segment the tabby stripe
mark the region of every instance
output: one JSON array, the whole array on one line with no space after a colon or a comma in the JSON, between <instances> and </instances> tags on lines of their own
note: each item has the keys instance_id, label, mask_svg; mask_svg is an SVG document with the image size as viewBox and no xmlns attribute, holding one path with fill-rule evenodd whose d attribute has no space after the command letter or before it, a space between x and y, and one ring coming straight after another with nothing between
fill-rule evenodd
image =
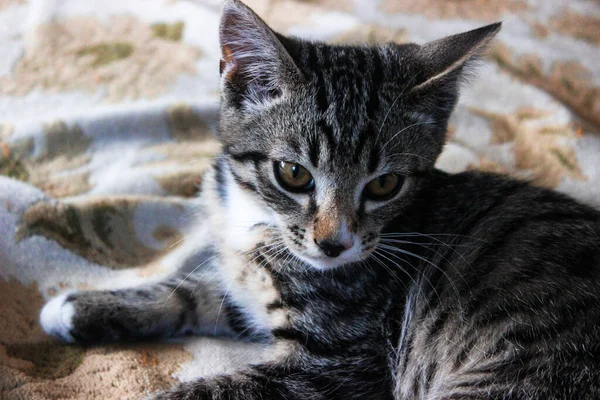
<instances>
[{"instance_id":1,"label":"tabby stripe","mask_svg":"<svg viewBox=\"0 0 600 400\"><path fill-rule=\"evenodd\" d=\"M527 218L522 218L512 221L510 228L506 231L502 232L501 236L497 237L489 244L485 250L478 254L476 258L471 263L472 265L493 267L496 265L492 262L485 262L483 259L491 257L495 254L502 251L518 231L525 229L532 223L536 223L549 221L558 222L564 221L571 222L578 219L588 220L589 216L567 213L558 211ZM470 316L476 311L480 309L491 300L486 292L472 298L465 313ZM479 270L477 282L484 284L483 276L487 275L487 271ZM477 289L478 285L474 285L471 289Z\"/></svg>"},{"instance_id":2,"label":"tabby stripe","mask_svg":"<svg viewBox=\"0 0 600 400\"><path fill-rule=\"evenodd\" d=\"M197 304L196 299L191 290L177 283L173 282L164 284L179 300L181 304L185 306L185 309L181 309L179 317L177 322L174 328L174 332L180 332L187 320L187 316L191 315L194 319L197 312Z\"/></svg>"},{"instance_id":3,"label":"tabby stripe","mask_svg":"<svg viewBox=\"0 0 600 400\"><path fill-rule=\"evenodd\" d=\"M224 169L226 168L225 164L225 160L223 157L219 157L216 162L214 167L215 175L215 179L217 192L221 200L225 200L227 196L226 180L225 175Z\"/></svg>"},{"instance_id":4,"label":"tabby stripe","mask_svg":"<svg viewBox=\"0 0 600 400\"><path fill-rule=\"evenodd\" d=\"M286 307L284 303L280 300L276 300L266 305L267 312L270 312L276 310L281 309Z\"/></svg>"},{"instance_id":5,"label":"tabby stripe","mask_svg":"<svg viewBox=\"0 0 600 400\"><path fill-rule=\"evenodd\" d=\"M428 365L427 370L425 382L425 391L428 392L431 386L432 381L437 371L438 367L438 363L434 360Z\"/></svg>"},{"instance_id":6,"label":"tabby stripe","mask_svg":"<svg viewBox=\"0 0 600 400\"><path fill-rule=\"evenodd\" d=\"M370 173L374 173L376 170L380 162L380 148L377 146L372 146L371 149L369 157L368 169Z\"/></svg>"},{"instance_id":7,"label":"tabby stripe","mask_svg":"<svg viewBox=\"0 0 600 400\"><path fill-rule=\"evenodd\" d=\"M228 326L241 338L246 338L251 336L256 332L253 332L252 328L247 319L239 307L230 300L228 296L226 296L223 301L225 301L223 305L227 321Z\"/></svg>"},{"instance_id":8,"label":"tabby stripe","mask_svg":"<svg viewBox=\"0 0 600 400\"><path fill-rule=\"evenodd\" d=\"M473 219L469 221L469 228L466 229L465 235L470 235L473 228L481 226L481 221L499 207L505 204L512 195L521 191L525 184L516 184L510 189L503 193L503 196L499 196L494 202L484 209L476 214Z\"/></svg>"},{"instance_id":9,"label":"tabby stripe","mask_svg":"<svg viewBox=\"0 0 600 400\"><path fill-rule=\"evenodd\" d=\"M308 66L307 64L307 69L308 69L313 72L314 77L317 78L317 74L321 69L318 64L318 59L316 46L308 46L307 51L308 49L308 56L306 59Z\"/></svg>"},{"instance_id":10,"label":"tabby stripe","mask_svg":"<svg viewBox=\"0 0 600 400\"><path fill-rule=\"evenodd\" d=\"M325 135L329 149L329 156L330 161L333 161L336 151L338 151L336 142L334 136L333 129L324 119L320 119L317 123L317 126L322 130Z\"/></svg>"},{"instance_id":11,"label":"tabby stripe","mask_svg":"<svg viewBox=\"0 0 600 400\"><path fill-rule=\"evenodd\" d=\"M362 344L371 342L374 340L373 336L368 334L360 335L347 339L341 339L331 343L320 340L316 335L294 328L277 328L272 330L272 334L274 338L285 340L294 341L306 348L313 356L328 358L333 357L350 357L354 356L365 357L369 357L368 353Z\"/></svg>"},{"instance_id":12,"label":"tabby stripe","mask_svg":"<svg viewBox=\"0 0 600 400\"><path fill-rule=\"evenodd\" d=\"M429 330L427 340L428 342L435 341L436 338L440 333L444 327L450 316L449 310L445 309L438 314L436 319Z\"/></svg>"},{"instance_id":13,"label":"tabby stripe","mask_svg":"<svg viewBox=\"0 0 600 400\"><path fill-rule=\"evenodd\" d=\"M361 49L354 49L352 53L353 57L355 61L356 68L359 73L358 75L364 75L366 71L367 66L364 49L363 51L362 47Z\"/></svg>"},{"instance_id":14,"label":"tabby stripe","mask_svg":"<svg viewBox=\"0 0 600 400\"><path fill-rule=\"evenodd\" d=\"M371 79L371 88L370 97L366 107L367 113L368 118L373 121L376 113L380 105L379 95L381 86L383 81L383 73L382 62L378 51L373 51L373 63Z\"/></svg>"},{"instance_id":15,"label":"tabby stripe","mask_svg":"<svg viewBox=\"0 0 600 400\"><path fill-rule=\"evenodd\" d=\"M258 190L256 186L252 183L244 180L236 173L232 170L233 171L230 171L233 177L236 182L240 187L249 191L255 192L258 193Z\"/></svg>"},{"instance_id":16,"label":"tabby stripe","mask_svg":"<svg viewBox=\"0 0 600 400\"><path fill-rule=\"evenodd\" d=\"M328 110L329 106L328 101L322 68L317 68L313 70L316 76L317 80L317 106L320 114L322 115Z\"/></svg>"},{"instance_id":17,"label":"tabby stripe","mask_svg":"<svg viewBox=\"0 0 600 400\"><path fill-rule=\"evenodd\" d=\"M455 360L453 367L455 371L460 369L464 365L467 360L472 349L475 344L479 339L479 335L475 334L471 339L467 341L467 343L463 345Z\"/></svg>"},{"instance_id":18,"label":"tabby stripe","mask_svg":"<svg viewBox=\"0 0 600 400\"><path fill-rule=\"evenodd\" d=\"M369 122L366 128L359 133L358 142L355 149L353 156L353 161L356 165L358 163L363 150L367 140L369 136L374 136L375 131L374 131L372 122Z\"/></svg>"},{"instance_id":19,"label":"tabby stripe","mask_svg":"<svg viewBox=\"0 0 600 400\"><path fill-rule=\"evenodd\" d=\"M274 338L286 340L293 341L303 344L307 343L309 340L308 336L302 332L296 329L290 328L277 328L272 330L272 334Z\"/></svg>"},{"instance_id":20,"label":"tabby stripe","mask_svg":"<svg viewBox=\"0 0 600 400\"><path fill-rule=\"evenodd\" d=\"M559 337L564 333L572 332L574 324L582 318L588 318L593 319L598 317L598 315L587 315L585 311L582 312L578 315L573 312L573 310L584 310L596 309L598 300L594 298L583 300L583 306L579 300L567 304L561 309L562 313L561 318L556 322L549 326L538 326L534 327L521 325L507 332L503 335L505 340L528 348L534 344L541 342L545 345L552 343L555 338Z\"/></svg>"},{"instance_id":21,"label":"tabby stripe","mask_svg":"<svg viewBox=\"0 0 600 400\"><path fill-rule=\"evenodd\" d=\"M312 219L313 218L317 215L319 209L316 200L314 192L310 194L308 208L308 217Z\"/></svg>"},{"instance_id":22,"label":"tabby stripe","mask_svg":"<svg viewBox=\"0 0 600 400\"><path fill-rule=\"evenodd\" d=\"M236 161L241 162L246 162L251 161L255 163L259 163L268 160L268 156L262 152L256 151L251 151L238 153L234 153L227 149L224 151Z\"/></svg>"},{"instance_id":23,"label":"tabby stripe","mask_svg":"<svg viewBox=\"0 0 600 400\"><path fill-rule=\"evenodd\" d=\"M309 136L309 155L311 162L314 167L318 167L319 162L320 146L320 141L315 132Z\"/></svg>"}]
</instances>

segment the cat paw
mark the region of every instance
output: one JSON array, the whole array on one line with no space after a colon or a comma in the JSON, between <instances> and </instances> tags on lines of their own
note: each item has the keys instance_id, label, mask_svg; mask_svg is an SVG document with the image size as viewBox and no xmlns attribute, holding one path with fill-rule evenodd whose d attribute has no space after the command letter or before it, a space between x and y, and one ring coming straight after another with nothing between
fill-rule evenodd
<instances>
[{"instance_id":1,"label":"cat paw","mask_svg":"<svg viewBox=\"0 0 600 400\"><path fill-rule=\"evenodd\" d=\"M71 334L73 327L73 318L75 313L75 309L72 303L67 301L68 296L72 293L65 293L50 300L42 309L40 315L40 322L43 328L46 333L68 343L72 343L75 341Z\"/></svg>"}]
</instances>

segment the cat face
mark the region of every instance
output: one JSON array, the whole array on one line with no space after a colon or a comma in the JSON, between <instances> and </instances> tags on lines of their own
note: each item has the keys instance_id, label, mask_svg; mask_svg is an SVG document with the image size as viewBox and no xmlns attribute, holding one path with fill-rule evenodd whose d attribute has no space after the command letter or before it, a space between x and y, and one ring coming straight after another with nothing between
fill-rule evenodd
<instances>
[{"instance_id":1,"label":"cat face","mask_svg":"<svg viewBox=\"0 0 600 400\"><path fill-rule=\"evenodd\" d=\"M424 45L336 46L287 38L274 32L250 10L237 0L229 0L225 4L221 26L222 57L221 66L222 97L220 131L229 170L238 188L246 192L245 199L265 211L268 221L257 221L273 227L291 253L315 268L328 269L366 259L376 247L381 229L411 202L419 187L421 176L431 170L443 146L448 119L458 96L457 84L464 66L499 29L498 24Z\"/></svg>"}]
</instances>

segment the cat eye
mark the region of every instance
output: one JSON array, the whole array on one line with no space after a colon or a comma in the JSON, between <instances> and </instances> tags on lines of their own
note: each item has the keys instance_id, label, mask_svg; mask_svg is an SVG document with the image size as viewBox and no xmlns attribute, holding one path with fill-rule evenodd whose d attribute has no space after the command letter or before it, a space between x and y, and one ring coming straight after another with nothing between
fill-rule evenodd
<instances>
[{"instance_id":1,"label":"cat eye","mask_svg":"<svg viewBox=\"0 0 600 400\"><path fill-rule=\"evenodd\" d=\"M291 192L304 192L311 191L314 187L314 179L307 169L300 165L292 162L280 161L276 161L274 164L274 173L277 180L281 187Z\"/></svg>"},{"instance_id":2,"label":"cat eye","mask_svg":"<svg viewBox=\"0 0 600 400\"><path fill-rule=\"evenodd\" d=\"M404 181L404 178L395 174L386 174L378 177L371 181L366 185L364 193L368 199L376 201L382 201L390 199L398 193Z\"/></svg>"}]
</instances>

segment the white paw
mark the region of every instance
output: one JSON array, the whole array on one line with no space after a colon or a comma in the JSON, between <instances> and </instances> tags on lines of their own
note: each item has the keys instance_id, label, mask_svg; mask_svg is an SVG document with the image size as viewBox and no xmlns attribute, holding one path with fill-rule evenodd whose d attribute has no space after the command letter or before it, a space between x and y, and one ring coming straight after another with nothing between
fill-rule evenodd
<instances>
[{"instance_id":1,"label":"white paw","mask_svg":"<svg viewBox=\"0 0 600 400\"><path fill-rule=\"evenodd\" d=\"M73 343L74 340L70 333L73 327L72 323L75 310L71 302L66 302L66 298L73 292L69 292L53 298L42 308L40 315L40 322L45 332L48 334L58 338L63 341L69 343Z\"/></svg>"}]
</instances>

